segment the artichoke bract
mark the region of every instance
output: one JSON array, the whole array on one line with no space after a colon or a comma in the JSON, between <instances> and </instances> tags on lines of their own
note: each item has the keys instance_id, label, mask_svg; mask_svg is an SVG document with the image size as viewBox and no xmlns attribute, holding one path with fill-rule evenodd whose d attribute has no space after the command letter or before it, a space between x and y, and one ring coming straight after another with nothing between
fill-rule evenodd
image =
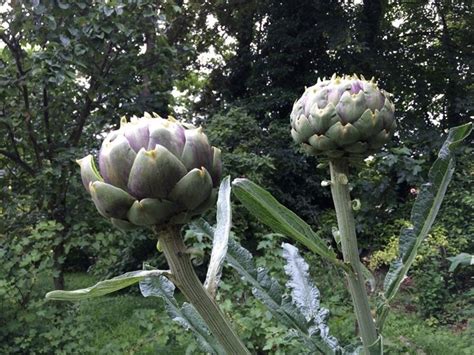
<instances>
[{"instance_id":1,"label":"artichoke bract","mask_svg":"<svg viewBox=\"0 0 474 355\"><path fill-rule=\"evenodd\" d=\"M129 229L139 226L148 226L170 224L182 224L187 222L193 217L201 214L214 205L221 176L222 165L218 148L210 146L207 138L202 129L176 120L172 118L164 119L156 115L145 114L143 118L133 117L129 122L122 117L120 129L110 132L104 140L99 153L99 171L96 167L93 156L89 155L77 161L80 166L82 182L89 193L99 213L121 229Z\"/></svg>"},{"instance_id":2,"label":"artichoke bract","mask_svg":"<svg viewBox=\"0 0 474 355\"><path fill-rule=\"evenodd\" d=\"M351 157L363 157L376 152L386 143L390 140L396 128L394 117L395 108L391 100L391 95L378 87L374 80L368 81L355 75L339 77L335 75L329 80L318 80L317 84L306 89L301 98L295 102L290 116L291 126L291 134L295 142L300 145L309 155L324 155L330 158Z\"/></svg>"}]
</instances>

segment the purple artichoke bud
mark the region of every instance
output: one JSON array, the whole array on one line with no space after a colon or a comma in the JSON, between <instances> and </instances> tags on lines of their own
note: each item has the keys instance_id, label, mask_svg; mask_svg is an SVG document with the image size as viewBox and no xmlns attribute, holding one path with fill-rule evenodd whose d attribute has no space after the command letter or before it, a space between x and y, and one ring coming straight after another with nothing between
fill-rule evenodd
<instances>
[{"instance_id":1,"label":"purple artichoke bud","mask_svg":"<svg viewBox=\"0 0 474 355\"><path fill-rule=\"evenodd\" d=\"M366 81L363 77L359 79L356 75L339 77L335 75L329 80L318 80L317 84L306 89L302 97L295 102L290 118L291 124L291 134L295 142L300 145L310 155L325 155L330 158L349 157L363 157L376 152L391 139L396 128L394 117L395 108L388 93L378 88L374 80Z\"/></svg>"},{"instance_id":2,"label":"purple artichoke bud","mask_svg":"<svg viewBox=\"0 0 474 355\"><path fill-rule=\"evenodd\" d=\"M91 154L77 161L81 168L82 181L100 214L109 219L116 226L122 229L131 229L137 226L144 226L185 223L195 216L201 214L214 205L217 195L217 189L220 182L222 166L219 149L210 146L206 136L201 129L178 121L172 118L166 119L146 114L143 118L132 118L129 123L123 118L120 129L110 132L103 142L99 155L99 172L96 167Z\"/></svg>"}]
</instances>

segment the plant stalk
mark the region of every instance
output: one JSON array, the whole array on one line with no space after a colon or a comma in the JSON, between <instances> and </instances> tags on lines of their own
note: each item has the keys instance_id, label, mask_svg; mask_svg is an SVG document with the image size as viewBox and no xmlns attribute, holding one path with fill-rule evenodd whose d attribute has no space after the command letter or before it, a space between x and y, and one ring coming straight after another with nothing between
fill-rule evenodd
<instances>
[{"instance_id":1,"label":"plant stalk","mask_svg":"<svg viewBox=\"0 0 474 355\"><path fill-rule=\"evenodd\" d=\"M377 346L370 347L378 341L378 336L376 328L371 312L359 255L356 233L348 182L348 162L342 159L330 160L331 184L331 191L335 207L344 261L350 265L352 272L346 274L350 292L365 352L368 354L379 354L380 352Z\"/></svg>"},{"instance_id":2,"label":"plant stalk","mask_svg":"<svg viewBox=\"0 0 474 355\"><path fill-rule=\"evenodd\" d=\"M231 326L230 323L217 304L204 287L196 274L188 253L179 231L179 226L168 226L165 228L157 231L162 249L170 268L174 283L181 291L189 302L195 307L197 311L202 317L217 340L228 354L250 354L250 353Z\"/></svg>"}]
</instances>

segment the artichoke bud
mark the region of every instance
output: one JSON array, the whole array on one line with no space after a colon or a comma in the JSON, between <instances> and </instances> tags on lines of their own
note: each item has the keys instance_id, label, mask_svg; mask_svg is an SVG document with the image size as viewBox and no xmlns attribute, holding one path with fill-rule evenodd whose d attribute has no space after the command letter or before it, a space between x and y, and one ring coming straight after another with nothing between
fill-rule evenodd
<instances>
[{"instance_id":1,"label":"artichoke bud","mask_svg":"<svg viewBox=\"0 0 474 355\"><path fill-rule=\"evenodd\" d=\"M369 82L362 75L346 76L340 77L334 74L329 80L319 78L315 85L306 89L301 98L294 103L290 118L292 139L305 151L311 155L321 155L330 158L352 157L363 158L380 150L383 145L390 141L396 128L396 122L394 118L395 109L390 94L379 88L373 77Z\"/></svg>"},{"instance_id":2,"label":"artichoke bud","mask_svg":"<svg viewBox=\"0 0 474 355\"><path fill-rule=\"evenodd\" d=\"M103 143L99 155L99 169L95 167L94 159L91 154L77 161L81 169L81 179L86 189L90 194L99 213L110 220L112 224L124 230L128 230L141 226L146 226L187 223L193 216L200 215L215 204L222 171L221 153L219 149L210 146L207 138L202 129L179 121L171 117L164 119L155 114L145 113L143 118L132 117L129 122L121 117L120 128L108 134Z\"/></svg>"}]
</instances>

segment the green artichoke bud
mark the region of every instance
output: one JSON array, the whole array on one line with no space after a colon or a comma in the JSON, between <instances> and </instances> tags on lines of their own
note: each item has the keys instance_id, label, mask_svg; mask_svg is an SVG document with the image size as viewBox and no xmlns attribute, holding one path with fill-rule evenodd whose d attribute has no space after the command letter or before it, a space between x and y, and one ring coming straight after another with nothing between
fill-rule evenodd
<instances>
[{"instance_id":1,"label":"green artichoke bud","mask_svg":"<svg viewBox=\"0 0 474 355\"><path fill-rule=\"evenodd\" d=\"M119 129L108 134L103 143L99 153L99 171L95 166L93 156L89 155L77 161L81 168L82 181L100 214L109 219L115 225L122 229L129 229L139 226L144 226L186 223L193 217L201 214L214 205L221 176L222 166L219 149L209 145L208 140L202 129L177 121L172 118L164 119L156 115L145 114L143 118L133 117L130 122L123 118Z\"/></svg>"},{"instance_id":2,"label":"green artichoke bud","mask_svg":"<svg viewBox=\"0 0 474 355\"><path fill-rule=\"evenodd\" d=\"M317 84L306 89L301 98L295 102L290 118L291 122L291 134L295 142L300 145L310 155L325 155L330 158L349 157L363 157L376 152L386 143L390 140L396 128L396 123L394 119L394 106L390 98L390 94L378 88L374 80L366 81L363 77L359 79L356 75L339 77L335 75L329 80L318 80Z\"/></svg>"}]
</instances>

